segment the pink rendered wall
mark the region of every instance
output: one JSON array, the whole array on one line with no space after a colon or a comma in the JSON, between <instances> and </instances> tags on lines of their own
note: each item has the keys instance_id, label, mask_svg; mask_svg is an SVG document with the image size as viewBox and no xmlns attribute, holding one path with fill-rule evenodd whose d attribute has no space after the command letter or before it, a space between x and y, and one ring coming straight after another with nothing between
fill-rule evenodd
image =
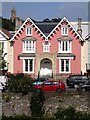
<instances>
[{"instance_id":1,"label":"pink rendered wall","mask_svg":"<svg viewBox=\"0 0 90 120\"><path fill-rule=\"evenodd\" d=\"M22 39L26 37L26 28L24 28L24 29L19 36L17 36L17 38L15 39L15 43L14 43L14 51L13 52L14 52L14 56L13 57L14 57L14 73L17 73L17 72L23 72L23 60L22 59L18 59L18 55L23 53L23 42L22 42ZM38 42L36 43L36 47L38 47L40 49L38 50L39 53L42 50L41 42L42 42L42 37L40 37L40 34L37 34L37 31L33 28L33 37L37 39ZM34 60L34 64L36 64L36 60ZM34 71L36 71L36 68L34 68ZM36 49L37 52L37 49ZM39 43L37 44L37 43ZM34 65L34 66L36 66ZM27 25L28 26L28 25Z\"/></svg>"},{"instance_id":2,"label":"pink rendered wall","mask_svg":"<svg viewBox=\"0 0 90 120\"><path fill-rule=\"evenodd\" d=\"M70 66L71 72L73 74L80 74L81 70L81 44L79 39L77 39L75 35L69 30L68 37L70 37L74 40L72 40L72 45L71 43L72 47L72 54L76 55L75 60L73 59L70 60L71 64L71 68ZM52 37L52 40L51 40L52 46L53 46L51 50L52 52L53 50L53 49L57 51L58 51L58 45L57 38L61 37L61 31L60 33L61 29L59 27L58 33L54 35L56 36ZM59 68L60 70L59 65L59 61L57 58L57 73L59 73ZM52 42L52 41L56 41L54 42Z\"/></svg>"},{"instance_id":3,"label":"pink rendered wall","mask_svg":"<svg viewBox=\"0 0 90 120\"><path fill-rule=\"evenodd\" d=\"M70 32L72 31L69 31L69 33L68 37L69 37L73 38L72 45L72 52L75 56L76 54L76 57L74 61L72 58L71 63L71 73L73 74L80 73L81 63L81 45L79 40L75 38L77 37L73 36L75 35ZM24 29L21 33L19 37L17 35L17 39L15 40L14 47L14 73L20 72L24 71L22 70L23 66L23 61L21 60L22 59L18 60L18 55L21 54L22 54L23 49L21 48L23 48L22 44L23 46L22 42L22 38L26 37L26 32L25 27ZM56 29L56 33L55 31L54 36L51 36L49 40L49 41L51 45L51 47L50 52L53 53L57 52L58 54L58 42L57 40L60 36L61 38L61 29L59 26L57 31ZM33 34L32 36L37 39L36 44L36 52L40 53L38 54L43 54L43 48L42 46L45 41L40 35L34 27L33 29ZM59 72L59 58L57 61L57 66L56 70L58 74ZM34 68L35 73L36 72L36 68ZM36 60L35 62L35 67L36 65ZM28 23L27 26L29 25Z\"/></svg>"}]
</instances>

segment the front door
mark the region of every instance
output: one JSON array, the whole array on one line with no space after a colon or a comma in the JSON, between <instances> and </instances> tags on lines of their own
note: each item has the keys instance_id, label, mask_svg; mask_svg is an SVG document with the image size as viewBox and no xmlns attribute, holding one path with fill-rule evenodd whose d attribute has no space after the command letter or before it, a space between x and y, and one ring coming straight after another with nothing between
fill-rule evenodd
<instances>
[{"instance_id":1,"label":"front door","mask_svg":"<svg viewBox=\"0 0 90 120\"><path fill-rule=\"evenodd\" d=\"M40 75L43 76L49 75L50 77L52 74L52 64L51 60L47 59L43 59L41 62L40 67Z\"/></svg>"}]
</instances>

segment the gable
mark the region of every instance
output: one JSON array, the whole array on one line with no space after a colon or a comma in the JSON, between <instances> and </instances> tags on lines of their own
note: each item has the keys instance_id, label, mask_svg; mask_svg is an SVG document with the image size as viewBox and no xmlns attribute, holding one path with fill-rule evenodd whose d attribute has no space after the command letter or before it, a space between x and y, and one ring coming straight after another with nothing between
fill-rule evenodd
<instances>
[{"instance_id":1,"label":"gable","mask_svg":"<svg viewBox=\"0 0 90 120\"><path fill-rule=\"evenodd\" d=\"M7 39L0 31L0 41L6 41Z\"/></svg>"},{"instance_id":2,"label":"gable","mask_svg":"<svg viewBox=\"0 0 90 120\"><path fill-rule=\"evenodd\" d=\"M28 23L32 25L31 26L40 34L40 36L45 38L46 40L46 37L43 33L34 22L30 17L28 17L19 29L11 39L10 41L15 41L13 40L17 37L15 36L19 36L20 33L21 35L21 33L27 25Z\"/></svg>"},{"instance_id":3,"label":"gable","mask_svg":"<svg viewBox=\"0 0 90 120\"><path fill-rule=\"evenodd\" d=\"M69 27L74 35L78 37L77 38L81 41L85 41L84 40L79 34L73 27L68 20L64 17L57 25L50 33L47 37L48 38L49 38L54 35L54 34L58 29L59 27L60 29L64 22L68 27Z\"/></svg>"},{"instance_id":4,"label":"gable","mask_svg":"<svg viewBox=\"0 0 90 120\"><path fill-rule=\"evenodd\" d=\"M24 29L28 22L30 23L33 28L35 28L35 29L40 35L42 37L46 40L48 41L48 39L54 35L55 31L59 30L57 29L61 27L61 25L63 25L63 23L66 23L69 28L70 28L72 32L80 41L85 41L83 39L79 34L73 27L70 23L65 17L59 22L54 22L56 23L50 22L46 22L48 23L41 22L43 23L33 21L32 19L28 17L17 32L16 33L11 39L10 41L15 41L13 40L17 37L15 36L20 36L18 35L22 33L20 32Z\"/></svg>"}]
</instances>

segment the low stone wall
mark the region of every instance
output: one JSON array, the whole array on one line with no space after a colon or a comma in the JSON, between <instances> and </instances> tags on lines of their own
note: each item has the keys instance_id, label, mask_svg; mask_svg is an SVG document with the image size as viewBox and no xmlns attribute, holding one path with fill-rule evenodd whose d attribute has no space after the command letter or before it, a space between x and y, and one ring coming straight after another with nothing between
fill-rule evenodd
<instances>
[{"instance_id":1,"label":"low stone wall","mask_svg":"<svg viewBox=\"0 0 90 120\"><path fill-rule=\"evenodd\" d=\"M49 114L53 115L52 114L56 112L58 107L65 108L69 107L67 106L72 106L78 111L90 112L90 93L82 93L80 96L76 91L74 92L67 92L60 94L62 93L52 93L54 92L49 93L45 93L45 97L46 99L44 105L45 109L45 113ZM27 95L23 96L20 94L7 93L3 93L2 111L3 114L8 116L18 114L22 115L23 114L29 115L31 114L30 107L30 99L31 93L30 93Z\"/></svg>"}]
</instances>

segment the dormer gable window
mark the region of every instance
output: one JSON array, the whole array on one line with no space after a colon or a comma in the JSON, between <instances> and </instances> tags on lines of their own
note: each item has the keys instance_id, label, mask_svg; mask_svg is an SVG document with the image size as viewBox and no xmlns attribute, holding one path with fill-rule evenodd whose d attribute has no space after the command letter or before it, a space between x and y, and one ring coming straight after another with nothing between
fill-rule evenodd
<instances>
[{"instance_id":1,"label":"dormer gable window","mask_svg":"<svg viewBox=\"0 0 90 120\"><path fill-rule=\"evenodd\" d=\"M61 29L61 33L62 35L67 36L68 34L68 26L62 26Z\"/></svg>"},{"instance_id":2,"label":"dormer gable window","mask_svg":"<svg viewBox=\"0 0 90 120\"><path fill-rule=\"evenodd\" d=\"M26 35L28 36L32 36L32 27L27 27L26 30Z\"/></svg>"}]
</instances>

